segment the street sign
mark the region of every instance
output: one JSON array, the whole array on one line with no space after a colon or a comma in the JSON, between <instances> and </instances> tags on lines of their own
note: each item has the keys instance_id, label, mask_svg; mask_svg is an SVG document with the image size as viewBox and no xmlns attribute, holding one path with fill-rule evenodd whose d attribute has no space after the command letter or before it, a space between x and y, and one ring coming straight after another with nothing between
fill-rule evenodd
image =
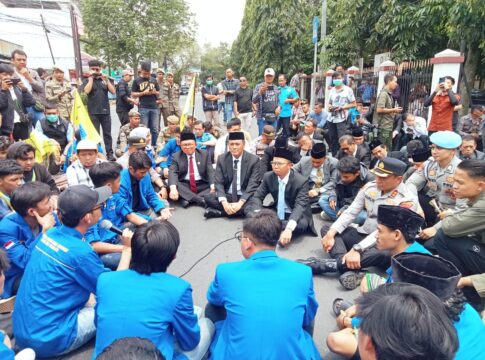
<instances>
[{"instance_id":1,"label":"street sign","mask_svg":"<svg viewBox=\"0 0 485 360\"><path fill-rule=\"evenodd\" d=\"M313 33L312 40L313 44L316 44L318 41L318 33L319 21L318 16L314 16L313 21Z\"/></svg>"}]
</instances>

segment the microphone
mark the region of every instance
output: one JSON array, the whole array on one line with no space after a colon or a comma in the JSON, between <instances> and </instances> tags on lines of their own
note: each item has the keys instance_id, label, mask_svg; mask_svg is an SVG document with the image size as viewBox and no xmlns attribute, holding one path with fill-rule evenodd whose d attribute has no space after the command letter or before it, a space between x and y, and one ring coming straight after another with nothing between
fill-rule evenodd
<instances>
[{"instance_id":1,"label":"microphone","mask_svg":"<svg viewBox=\"0 0 485 360\"><path fill-rule=\"evenodd\" d=\"M100 224L101 228L112 231L113 232L119 235L122 235L122 230L115 226L114 226L110 220L105 219L103 220L102 220Z\"/></svg>"}]
</instances>

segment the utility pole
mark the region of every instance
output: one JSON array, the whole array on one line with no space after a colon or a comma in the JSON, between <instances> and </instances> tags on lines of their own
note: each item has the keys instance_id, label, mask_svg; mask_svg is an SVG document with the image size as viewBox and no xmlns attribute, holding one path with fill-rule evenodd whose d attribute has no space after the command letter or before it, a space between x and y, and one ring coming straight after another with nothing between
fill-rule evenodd
<instances>
[{"instance_id":1,"label":"utility pole","mask_svg":"<svg viewBox=\"0 0 485 360\"><path fill-rule=\"evenodd\" d=\"M77 19L75 14L74 7L72 4L70 7L70 13L72 33L73 40L74 54L76 73L77 80L81 79L82 77L82 69L81 56L79 36L77 23Z\"/></svg>"},{"instance_id":2,"label":"utility pole","mask_svg":"<svg viewBox=\"0 0 485 360\"><path fill-rule=\"evenodd\" d=\"M45 33L48 45L52 60L53 64L54 66L55 64L55 60L50 42L50 40L48 34L50 31L46 28L43 16L41 13L40 16L42 24L43 29Z\"/></svg>"}]
</instances>

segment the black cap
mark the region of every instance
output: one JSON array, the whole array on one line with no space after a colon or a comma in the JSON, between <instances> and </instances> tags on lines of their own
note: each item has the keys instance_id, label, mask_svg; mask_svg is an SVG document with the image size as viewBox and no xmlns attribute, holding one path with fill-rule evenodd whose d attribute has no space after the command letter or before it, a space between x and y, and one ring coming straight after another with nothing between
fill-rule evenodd
<instances>
[{"instance_id":1,"label":"black cap","mask_svg":"<svg viewBox=\"0 0 485 360\"><path fill-rule=\"evenodd\" d=\"M378 212L377 219L378 223L386 226L392 229L400 230L408 242L411 242L416 236L424 222L423 218L415 212L405 207L388 205L380 205L378 208Z\"/></svg>"},{"instance_id":2,"label":"black cap","mask_svg":"<svg viewBox=\"0 0 485 360\"><path fill-rule=\"evenodd\" d=\"M312 148L311 153L311 157L316 159L320 159L326 156L326 148L324 144L322 143L316 143Z\"/></svg>"},{"instance_id":3,"label":"black cap","mask_svg":"<svg viewBox=\"0 0 485 360\"><path fill-rule=\"evenodd\" d=\"M361 127L357 127L352 130L352 136L355 137L362 137L364 135L363 131Z\"/></svg>"},{"instance_id":4,"label":"black cap","mask_svg":"<svg viewBox=\"0 0 485 360\"><path fill-rule=\"evenodd\" d=\"M274 157L283 158L291 162L293 162L293 153L289 150L285 148L276 148L274 153Z\"/></svg>"},{"instance_id":5,"label":"black cap","mask_svg":"<svg viewBox=\"0 0 485 360\"><path fill-rule=\"evenodd\" d=\"M371 151L377 147L381 146L382 145L384 144L378 139L374 139L369 145L370 151Z\"/></svg>"},{"instance_id":6,"label":"black cap","mask_svg":"<svg viewBox=\"0 0 485 360\"><path fill-rule=\"evenodd\" d=\"M95 189L94 190L85 185L75 185L69 187L61 193L58 199L58 212L63 218L67 218L73 220L79 219L92 210L95 206L105 202L112 194L111 188L107 186L103 186Z\"/></svg>"},{"instance_id":7,"label":"black cap","mask_svg":"<svg viewBox=\"0 0 485 360\"><path fill-rule=\"evenodd\" d=\"M405 172L407 168L406 164L400 160L394 158L386 157L381 160L379 160L374 168L370 172L377 176L383 177L387 177L390 175L402 176Z\"/></svg>"},{"instance_id":8,"label":"black cap","mask_svg":"<svg viewBox=\"0 0 485 360\"><path fill-rule=\"evenodd\" d=\"M132 136L128 137L128 146L144 147L147 145L146 140L145 138L136 136Z\"/></svg>"},{"instance_id":9,"label":"black cap","mask_svg":"<svg viewBox=\"0 0 485 360\"><path fill-rule=\"evenodd\" d=\"M427 289L443 300L450 298L457 286L461 274L454 264L444 259L430 255L421 253L401 253L392 257L391 261L393 281L413 284L421 286Z\"/></svg>"},{"instance_id":10,"label":"black cap","mask_svg":"<svg viewBox=\"0 0 485 360\"><path fill-rule=\"evenodd\" d=\"M412 157L413 162L423 162L427 160L431 157L431 150L428 148L422 148L424 149L419 149L414 152L411 157Z\"/></svg>"},{"instance_id":11,"label":"black cap","mask_svg":"<svg viewBox=\"0 0 485 360\"><path fill-rule=\"evenodd\" d=\"M228 135L228 140L245 140L245 137L243 132L230 132Z\"/></svg>"},{"instance_id":12,"label":"black cap","mask_svg":"<svg viewBox=\"0 0 485 360\"><path fill-rule=\"evenodd\" d=\"M196 141L196 138L194 133L191 132L187 132L185 131L180 134L180 141L183 142L181 141L191 140Z\"/></svg>"},{"instance_id":13,"label":"black cap","mask_svg":"<svg viewBox=\"0 0 485 360\"><path fill-rule=\"evenodd\" d=\"M281 135L277 137L276 136L274 147L277 148L287 148L287 137Z\"/></svg>"}]
</instances>

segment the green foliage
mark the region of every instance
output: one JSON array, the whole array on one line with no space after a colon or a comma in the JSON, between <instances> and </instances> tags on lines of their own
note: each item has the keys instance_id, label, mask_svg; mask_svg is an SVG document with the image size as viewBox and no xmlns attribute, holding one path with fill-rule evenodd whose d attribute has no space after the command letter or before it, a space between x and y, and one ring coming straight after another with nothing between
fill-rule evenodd
<instances>
[{"instance_id":1,"label":"green foliage","mask_svg":"<svg viewBox=\"0 0 485 360\"><path fill-rule=\"evenodd\" d=\"M193 44L194 23L185 0L83 0L80 5L86 32L87 51L97 56L102 56L114 66L123 65L129 65L136 67L141 60L148 59L162 63L165 57L172 57L181 49Z\"/></svg>"},{"instance_id":2,"label":"green foliage","mask_svg":"<svg viewBox=\"0 0 485 360\"><path fill-rule=\"evenodd\" d=\"M207 75L213 74L215 80L219 80L221 77L225 76L225 70L229 67L231 62L230 59L231 50L229 44L222 42L216 47L214 47L209 44L204 44L202 49L201 60L201 78L203 82ZM236 71L239 69L235 69Z\"/></svg>"},{"instance_id":3,"label":"green foliage","mask_svg":"<svg viewBox=\"0 0 485 360\"><path fill-rule=\"evenodd\" d=\"M321 1L311 0L247 0L246 3L240 32L231 49L231 64L242 75L246 75L251 82L259 81L263 76L264 68L273 67L277 73L293 74L299 67L303 67L307 72L311 72L313 67L312 20L314 15L319 15Z\"/></svg>"}]
</instances>

